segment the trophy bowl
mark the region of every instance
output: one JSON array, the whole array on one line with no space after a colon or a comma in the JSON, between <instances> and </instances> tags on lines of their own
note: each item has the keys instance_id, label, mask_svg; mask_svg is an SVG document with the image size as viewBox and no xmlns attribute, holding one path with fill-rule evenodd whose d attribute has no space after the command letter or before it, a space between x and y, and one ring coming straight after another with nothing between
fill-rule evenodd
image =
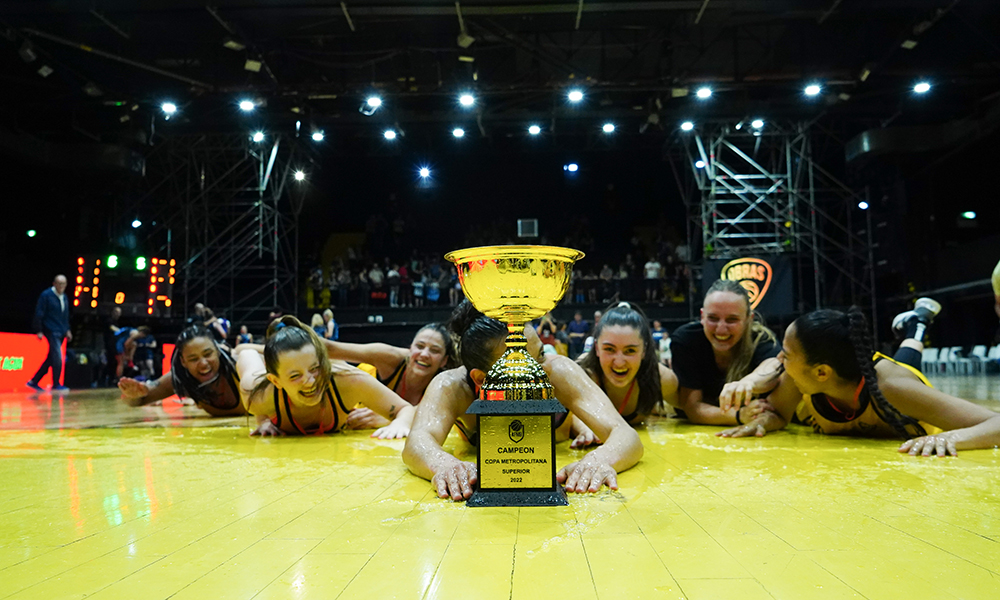
<instances>
[{"instance_id":1,"label":"trophy bowl","mask_svg":"<svg viewBox=\"0 0 1000 600\"><path fill-rule=\"evenodd\" d=\"M451 252L444 257L456 265L463 292L476 308L487 316L509 324L520 325L542 316L552 310L568 289L574 263L585 256L583 252L567 248L547 246L512 245L499 245L472 248Z\"/></svg>"}]
</instances>

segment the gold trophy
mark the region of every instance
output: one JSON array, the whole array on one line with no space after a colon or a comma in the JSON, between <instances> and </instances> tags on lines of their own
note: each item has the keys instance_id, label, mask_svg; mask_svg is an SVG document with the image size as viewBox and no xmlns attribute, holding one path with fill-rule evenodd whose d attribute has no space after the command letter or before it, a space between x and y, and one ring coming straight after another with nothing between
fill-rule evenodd
<instances>
[{"instance_id":1,"label":"gold trophy","mask_svg":"<svg viewBox=\"0 0 1000 600\"><path fill-rule=\"evenodd\" d=\"M511 245L479 247L451 252L444 257L456 265L464 294L477 309L487 316L507 324L506 351L490 370L477 398L466 413L478 415L479 439L477 462L479 478L477 490L467 502L468 506L550 506L567 504L565 492L556 482L554 426L555 415L567 412L555 397L554 390L544 370L527 351L523 325L551 311L568 289L574 263L585 255L579 251L560 247Z\"/></svg>"}]
</instances>

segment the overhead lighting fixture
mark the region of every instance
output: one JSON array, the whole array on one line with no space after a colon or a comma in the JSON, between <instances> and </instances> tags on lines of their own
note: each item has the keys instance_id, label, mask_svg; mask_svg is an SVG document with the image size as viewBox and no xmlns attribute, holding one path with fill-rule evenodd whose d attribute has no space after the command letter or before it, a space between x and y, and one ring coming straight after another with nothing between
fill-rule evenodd
<instances>
[{"instance_id":1,"label":"overhead lighting fixture","mask_svg":"<svg viewBox=\"0 0 1000 600\"><path fill-rule=\"evenodd\" d=\"M378 96L373 96L368 97L359 107L359 111L366 116L370 116L375 113L382 104L382 99Z\"/></svg>"},{"instance_id":2,"label":"overhead lighting fixture","mask_svg":"<svg viewBox=\"0 0 1000 600\"><path fill-rule=\"evenodd\" d=\"M54 72L54 69L53 69L47 65L43 65L38 69L37 73L44 78L46 78Z\"/></svg>"},{"instance_id":3,"label":"overhead lighting fixture","mask_svg":"<svg viewBox=\"0 0 1000 600\"><path fill-rule=\"evenodd\" d=\"M931 85L927 82L922 81L915 84L913 88L913 92L920 94L927 93L931 89Z\"/></svg>"},{"instance_id":4,"label":"overhead lighting fixture","mask_svg":"<svg viewBox=\"0 0 1000 600\"><path fill-rule=\"evenodd\" d=\"M312 140L316 142L320 142L324 140L325 136L323 132L321 131L314 131L311 136Z\"/></svg>"},{"instance_id":5,"label":"overhead lighting fixture","mask_svg":"<svg viewBox=\"0 0 1000 600\"><path fill-rule=\"evenodd\" d=\"M37 59L37 53L31 43L25 40L18 51L19 56L27 63L32 62Z\"/></svg>"},{"instance_id":6,"label":"overhead lighting fixture","mask_svg":"<svg viewBox=\"0 0 1000 600\"><path fill-rule=\"evenodd\" d=\"M605 133L609 134L614 132L615 130L615 125L612 123L605 123L602 127L602 131Z\"/></svg>"},{"instance_id":7,"label":"overhead lighting fixture","mask_svg":"<svg viewBox=\"0 0 1000 600\"><path fill-rule=\"evenodd\" d=\"M567 97L570 102L577 103L583 100L584 95L582 91L578 89L573 89L568 93Z\"/></svg>"},{"instance_id":8,"label":"overhead lighting fixture","mask_svg":"<svg viewBox=\"0 0 1000 600\"><path fill-rule=\"evenodd\" d=\"M248 59L245 61L244 68L245 70L256 73L261 71L262 66L262 62L256 60Z\"/></svg>"},{"instance_id":9,"label":"overhead lighting fixture","mask_svg":"<svg viewBox=\"0 0 1000 600\"><path fill-rule=\"evenodd\" d=\"M707 87L702 87L697 90L696 95L699 99L706 99L712 96L713 92L711 88L706 86Z\"/></svg>"},{"instance_id":10,"label":"overhead lighting fixture","mask_svg":"<svg viewBox=\"0 0 1000 600\"><path fill-rule=\"evenodd\" d=\"M681 130L685 131L689 131L693 130L694 126L693 122L689 121L684 121L686 122L682 122L680 126Z\"/></svg>"},{"instance_id":11,"label":"overhead lighting fixture","mask_svg":"<svg viewBox=\"0 0 1000 600\"><path fill-rule=\"evenodd\" d=\"M699 169L701 169L705 167L705 162L702 160L697 160L695 163L695 167Z\"/></svg>"},{"instance_id":12,"label":"overhead lighting fixture","mask_svg":"<svg viewBox=\"0 0 1000 600\"><path fill-rule=\"evenodd\" d=\"M372 96L367 98L366 103L370 108L377 109L382 105L382 101L380 97L376 96Z\"/></svg>"},{"instance_id":13,"label":"overhead lighting fixture","mask_svg":"<svg viewBox=\"0 0 1000 600\"><path fill-rule=\"evenodd\" d=\"M858 204L858 208L862 210L866 210L869 208L869 204L865 201L860 201Z\"/></svg>"},{"instance_id":14,"label":"overhead lighting fixture","mask_svg":"<svg viewBox=\"0 0 1000 600\"><path fill-rule=\"evenodd\" d=\"M253 132L252 138L253 142L259 143L263 141L265 136L263 132L262 131L258 131L254 133Z\"/></svg>"},{"instance_id":15,"label":"overhead lighting fixture","mask_svg":"<svg viewBox=\"0 0 1000 600\"><path fill-rule=\"evenodd\" d=\"M961 214L962 218L970 220L973 220L977 218L977 213L973 211L966 211Z\"/></svg>"},{"instance_id":16,"label":"overhead lighting fixture","mask_svg":"<svg viewBox=\"0 0 1000 600\"><path fill-rule=\"evenodd\" d=\"M305 180L305 174L302 170L298 170L294 172L294 178L295 180L300 182Z\"/></svg>"},{"instance_id":17,"label":"overhead lighting fixture","mask_svg":"<svg viewBox=\"0 0 1000 600\"><path fill-rule=\"evenodd\" d=\"M465 107L472 107L475 103L475 98L470 94L462 94L459 99L460 104Z\"/></svg>"},{"instance_id":18,"label":"overhead lighting fixture","mask_svg":"<svg viewBox=\"0 0 1000 600\"><path fill-rule=\"evenodd\" d=\"M429 177L431 173L429 168L425 167L421 167L420 169L419 167L418 173L421 178L425 178L425 179Z\"/></svg>"},{"instance_id":19,"label":"overhead lighting fixture","mask_svg":"<svg viewBox=\"0 0 1000 600\"><path fill-rule=\"evenodd\" d=\"M247 47L233 38L230 37L225 39L223 42L224 47L234 51L242 51Z\"/></svg>"},{"instance_id":20,"label":"overhead lighting fixture","mask_svg":"<svg viewBox=\"0 0 1000 600\"><path fill-rule=\"evenodd\" d=\"M816 96L820 93L822 89L820 85L816 84L810 84L805 87L804 90L805 95L810 96Z\"/></svg>"},{"instance_id":21,"label":"overhead lighting fixture","mask_svg":"<svg viewBox=\"0 0 1000 600\"><path fill-rule=\"evenodd\" d=\"M751 126L755 129L761 129L764 125L764 121L760 119L755 119L751 122Z\"/></svg>"},{"instance_id":22,"label":"overhead lighting fixture","mask_svg":"<svg viewBox=\"0 0 1000 600\"><path fill-rule=\"evenodd\" d=\"M452 134L454 137L459 138L464 137L465 133L464 129L460 128L457 128L453 129Z\"/></svg>"},{"instance_id":23,"label":"overhead lighting fixture","mask_svg":"<svg viewBox=\"0 0 1000 600\"><path fill-rule=\"evenodd\" d=\"M539 135L541 131L541 130L540 126L536 125L531 125L528 129L528 133L533 136Z\"/></svg>"},{"instance_id":24,"label":"overhead lighting fixture","mask_svg":"<svg viewBox=\"0 0 1000 600\"><path fill-rule=\"evenodd\" d=\"M256 106L254 102L250 100L245 99L240 101L238 105L241 110L245 112L249 112L254 110Z\"/></svg>"},{"instance_id":25,"label":"overhead lighting fixture","mask_svg":"<svg viewBox=\"0 0 1000 600\"><path fill-rule=\"evenodd\" d=\"M138 219L136 219L132 221L131 226L136 229L137 229L142 226L142 222Z\"/></svg>"},{"instance_id":26,"label":"overhead lighting fixture","mask_svg":"<svg viewBox=\"0 0 1000 600\"><path fill-rule=\"evenodd\" d=\"M384 131L383 135L386 140L391 140L389 141L396 139L397 135L395 131L390 129Z\"/></svg>"},{"instance_id":27,"label":"overhead lighting fixture","mask_svg":"<svg viewBox=\"0 0 1000 600\"><path fill-rule=\"evenodd\" d=\"M161 104L161 110L167 115L174 115L177 111L177 107L174 103L170 102L165 102Z\"/></svg>"},{"instance_id":28,"label":"overhead lighting fixture","mask_svg":"<svg viewBox=\"0 0 1000 600\"><path fill-rule=\"evenodd\" d=\"M29 238L33 238L37 235L37 231L33 229L29 229L26 233Z\"/></svg>"},{"instance_id":29,"label":"overhead lighting fixture","mask_svg":"<svg viewBox=\"0 0 1000 600\"><path fill-rule=\"evenodd\" d=\"M574 163L569 163L565 165L564 164L563 170L569 172L577 172L579 168L578 164Z\"/></svg>"}]
</instances>

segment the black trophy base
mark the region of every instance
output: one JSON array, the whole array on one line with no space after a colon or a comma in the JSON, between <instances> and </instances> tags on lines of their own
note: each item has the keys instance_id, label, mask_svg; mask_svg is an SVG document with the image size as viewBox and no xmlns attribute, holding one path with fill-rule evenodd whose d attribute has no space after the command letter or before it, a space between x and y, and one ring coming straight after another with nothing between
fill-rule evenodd
<instances>
[{"instance_id":1,"label":"black trophy base","mask_svg":"<svg viewBox=\"0 0 1000 600\"><path fill-rule=\"evenodd\" d=\"M553 490L476 490L466 503L469 507L520 507L543 506L564 506L569 504L563 487L557 487Z\"/></svg>"}]
</instances>

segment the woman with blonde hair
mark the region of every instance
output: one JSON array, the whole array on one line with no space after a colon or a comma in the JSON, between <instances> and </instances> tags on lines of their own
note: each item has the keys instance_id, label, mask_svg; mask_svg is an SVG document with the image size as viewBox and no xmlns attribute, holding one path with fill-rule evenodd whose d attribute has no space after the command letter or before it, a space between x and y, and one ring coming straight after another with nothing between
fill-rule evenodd
<instances>
[{"instance_id":1,"label":"woman with blonde hair","mask_svg":"<svg viewBox=\"0 0 1000 600\"><path fill-rule=\"evenodd\" d=\"M408 434L415 409L364 372L342 362L330 362L324 343L315 332L293 316L287 315L271 323L268 328L263 356L249 344L237 347L237 369L244 406L257 418L257 427L250 435L275 436L288 434L315 435L338 432L346 426L350 408L360 402L391 422L378 430L371 435L382 439L403 438Z\"/></svg>"}]
</instances>

